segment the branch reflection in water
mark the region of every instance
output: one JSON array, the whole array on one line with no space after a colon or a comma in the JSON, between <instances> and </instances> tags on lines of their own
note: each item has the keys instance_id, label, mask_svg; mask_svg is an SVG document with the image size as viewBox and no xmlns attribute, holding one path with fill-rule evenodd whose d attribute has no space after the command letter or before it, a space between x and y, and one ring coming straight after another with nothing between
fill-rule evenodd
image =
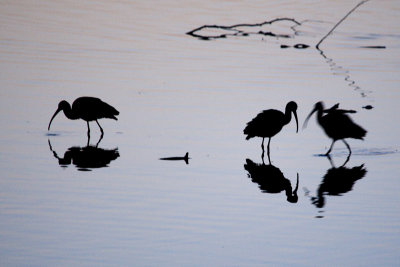
<instances>
[{"instance_id":1,"label":"branch reflection in water","mask_svg":"<svg viewBox=\"0 0 400 267\"><path fill-rule=\"evenodd\" d=\"M285 191L286 196L288 202L293 203L298 203L298 197L297 193L299 180L299 176L297 173L297 180L295 189L292 192L292 186L290 180L284 177L283 173L276 167L271 164L267 165L263 163L262 164L258 164L249 159L246 159L246 164L244 164L244 168L248 173L248 177L251 178L252 182L258 184L260 189L264 193L268 193L272 194L279 193Z\"/></svg>"},{"instance_id":2,"label":"branch reflection in water","mask_svg":"<svg viewBox=\"0 0 400 267\"><path fill-rule=\"evenodd\" d=\"M90 138L88 138L87 144L85 147L81 147L75 146L71 147L65 152L63 157L59 157L57 153L53 149L49 138L48 143L49 147L54 156L58 161L59 165L64 168L71 164L75 165L79 171L91 171L92 169L99 168L108 167L111 161L116 160L120 156L117 148L111 149L107 149L99 148L98 146L103 137L101 137L95 146L89 144Z\"/></svg>"}]
</instances>

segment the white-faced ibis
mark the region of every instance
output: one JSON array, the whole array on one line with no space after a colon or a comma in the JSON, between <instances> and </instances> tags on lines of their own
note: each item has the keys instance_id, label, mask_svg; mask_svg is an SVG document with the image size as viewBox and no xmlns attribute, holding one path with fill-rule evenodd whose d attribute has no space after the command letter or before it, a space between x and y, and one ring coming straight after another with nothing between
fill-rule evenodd
<instances>
[{"instance_id":1,"label":"white-faced ibis","mask_svg":"<svg viewBox=\"0 0 400 267\"><path fill-rule=\"evenodd\" d=\"M262 137L262 144L261 146L264 153L264 138L268 137L269 139L267 149L269 157L269 150L271 138L281 131L282 128L291 121L291 113L293 113L296 121L296 132L298 132L298 120L296 111L297 109L297 105L293 100L287 103L285 110L285 113L274 109L265 110L260 113L248 123L246 127L243 132L247 135L246 140L255 137Z\"/></svg>"},{"instance_id":2,"label":"white-faced ibis","mask_svg":"<svg viewBox=\"0 0 400 267\"><path fill-rule=\"evenodd\" d=\"M85 96L77 98L73 103L71 108L70 104L67 101L63 100L58 104L58 108L52 117L49 124L48 129L49 131L53 118L61 111L63 111L66 117L73 120L79 119L83 119L87 122L88 132L88 137L90 134L89 121L95 121L99 127L101 131L101 137L104 133L103 130L98 121L98 119L107 118L117 120L116 116L120 114L115 108L99 99L99 98Z\"/></svg>"},{"instance_id":3,"label":"white-faced ibis","mask_svg":"<svg viewBox=\"0 0 400 267\"><path fill-rule=\"evenodd\" d=\"M353 113L356 111L350 110L344 110L338 109L338 105L336 105L331 108L327 110L324 110L323 102L316 103L314 108L311 112L307 117L304 123L303 128L305 128L309 119L315 111L317 114L317 120L319 124L323 129L328 136L332 139L332 143L329 149L325 155L329 155L334 145L337 140L342 140L348 149L351 155L351 149L349 145L345 140L345 138L349 138L362 139L366 135L367 131L360 126L353 122L349 116L345 113ZM328 113L325 116L324 113Z\"/></svg>"}]
</instances>

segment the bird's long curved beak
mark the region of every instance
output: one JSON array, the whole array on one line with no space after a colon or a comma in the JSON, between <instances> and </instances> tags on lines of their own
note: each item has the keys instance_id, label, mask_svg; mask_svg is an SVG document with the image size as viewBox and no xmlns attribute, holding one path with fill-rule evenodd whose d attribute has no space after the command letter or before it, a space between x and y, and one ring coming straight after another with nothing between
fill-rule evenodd
<instances>
[{"instance_id":1,"label":"bird's long curved beak","mask_svg":"<svg viewBox=\"0 0 400 267\"><path fill-rule=\"evenodd\" d=\"M317 111L317 110L315 107L310 113L305 120L303 124L303 127L301 128L305 129L307 126L308 121L313 114L313 113Z\"/></svg>"},{"instance_id":2,"label":"bird's long curved beak","mask_svg":"<svg viewBox=\"0 0 400 267\"><path fill-rule=\"evenodd\" d=\"M296 133L298 133L298 119L296 111L293 111L294 117L295 117L296 125Z\"/></svg>"},{"instance_id":3,"label":"bird's long curved beak","mask_svg":"<svg viewBox=\"0 0 400 267\"><path fill-rule=\"evenodd\" d=\"M52 117L50 121L48 126L48 130L50 130L50 127L52 122L55 117L55 116L62 110L58 108Z\"/></svg>"}]
</instances>

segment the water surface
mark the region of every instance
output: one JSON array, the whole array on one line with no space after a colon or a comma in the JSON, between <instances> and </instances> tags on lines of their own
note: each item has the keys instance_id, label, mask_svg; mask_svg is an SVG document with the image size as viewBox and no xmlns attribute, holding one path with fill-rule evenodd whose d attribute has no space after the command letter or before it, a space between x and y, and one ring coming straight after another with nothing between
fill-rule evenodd
<instances>
[{"instance_id":1,"label":"water surface","mask_svg":"<svg viewBox=\"0 0 400 267\"><path fill-rule=\"evenodd\" d=\"M195 265L234 266L271 265L398 265L400 244L399 191L399 128L395 117L399 110L400 33L398 27L399 2L395 1L369 1L359 8L321 44L323 55L313 47L358 1L253 1L249 2L179 1L116 2L28 1L0 3L1 130L0 135L0 263L5 266L26 265L148 265L152 266ZM282 110L289 100L297 101L300 125L316 102L323 100L329 107L339 102L342 108L358 110L351 117L368 131L365 141L349 140L353 153L346 166L347 148L338 141L332 153L332 161L318 155L327 151L331 142L312 118L307 128L296 135L294 122L290 123L271 142L271 164L282 173L294 189L298 175L297 203L288 202L285 192L267 193L251 180L245 166L248 160L261 165L261 138L246 141L242 132L246 123L263 109L274 108ZM60 100L72 101L82 95L99 97L120 110L119 121L100 120L106 135L98 144L100 133L95 123L91 123L92 135L88 143L85 122L68 120L61 114L53 121L51 132L47 132L48 123ZM268 21L280 17L292 18L302 23L293 30L288 22L266 26L265 30L287 35L291 38L258 35L236 36L206 41L185 34L202 25L230 25ZM72 161L72 151L94 151L113 151L108 158L99 152L103 166L80 166ZM158 158L184 156L187 151L190 155L189 165L182 161L162 161ZM349 184L333 178L339 172L340 177L348 175ZM308 49L294 49L295 44L310 45ZM366 46L385 46L385 49L362 48ZM366 105L374 106L372 110L362 109Z\"/></svg>"}]
</instances>

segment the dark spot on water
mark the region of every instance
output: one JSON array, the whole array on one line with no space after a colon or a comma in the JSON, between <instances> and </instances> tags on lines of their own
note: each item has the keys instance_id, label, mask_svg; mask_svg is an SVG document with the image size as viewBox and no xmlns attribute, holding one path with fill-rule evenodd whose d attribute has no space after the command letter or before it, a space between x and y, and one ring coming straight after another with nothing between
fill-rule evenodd
<instances>
[{"instance_id":1,"label":"dark spot on water","mask_svg":"<svg viewBox=\"0 0 400 267\"><path fill-rule=\"evenodd\" d=\"M46 133L46 136L58 136L61 134L53 133Z\"/></svg>"},{"instance_id":2,"label":"dark spot on water","mask_svg":"<svg viewBox=\"0 0 400 267\"><path fill-rule=\"evenodd\" d=\"M281 45L280 48L284 48L283 49L291 47L288 45Z\"/></svg>"},{"instance_id":3,"label":"dark spot on water","mask_svg":"<svg viewBox=\"0 0 400 267\"><path fill-rule=\"evenodd\" d=\"M309 45L303 44L298 44L294 45L294 48L299 49L305 49L309 47Z\"/></svg>"},{"instance_id":4,"label":"dark spot on water","mask_svg":"<svg viewBox=\"0 0 400 267\"><path fill-rule=\"evenodd\" d=\"M363 106L363 108L369 110L373 109L373 106L369 105L365 105L367 106Z\"/></svg>"},{"instance_id":5,"label":"dark spot on water","mask_svg":"<svg viewBox=\"0 0 400 267\"><path fill-rule=\"evenodd\" d=\"M386 49L386 46L360 46L360 48L377 49Z\"/></svg>"},{"instance_id":6,"label":"dark spot on water","mask_svg":"<svg viewBox=\"0 0 400 267\"><path fill-rule=\"evenodd\" d=\"M387 155L394 154L399 152L398 149L394 148L382 148L356 149L352 148L352 152L351 157L356 156L374 156ZM337 148L339 149L334 149L330 154L331 157L347 157L349 154L347 149L345 148ZM319 157L326 157L326 155L324 154L315 154L312 156Z\"/></svg>"}]
</instances>

